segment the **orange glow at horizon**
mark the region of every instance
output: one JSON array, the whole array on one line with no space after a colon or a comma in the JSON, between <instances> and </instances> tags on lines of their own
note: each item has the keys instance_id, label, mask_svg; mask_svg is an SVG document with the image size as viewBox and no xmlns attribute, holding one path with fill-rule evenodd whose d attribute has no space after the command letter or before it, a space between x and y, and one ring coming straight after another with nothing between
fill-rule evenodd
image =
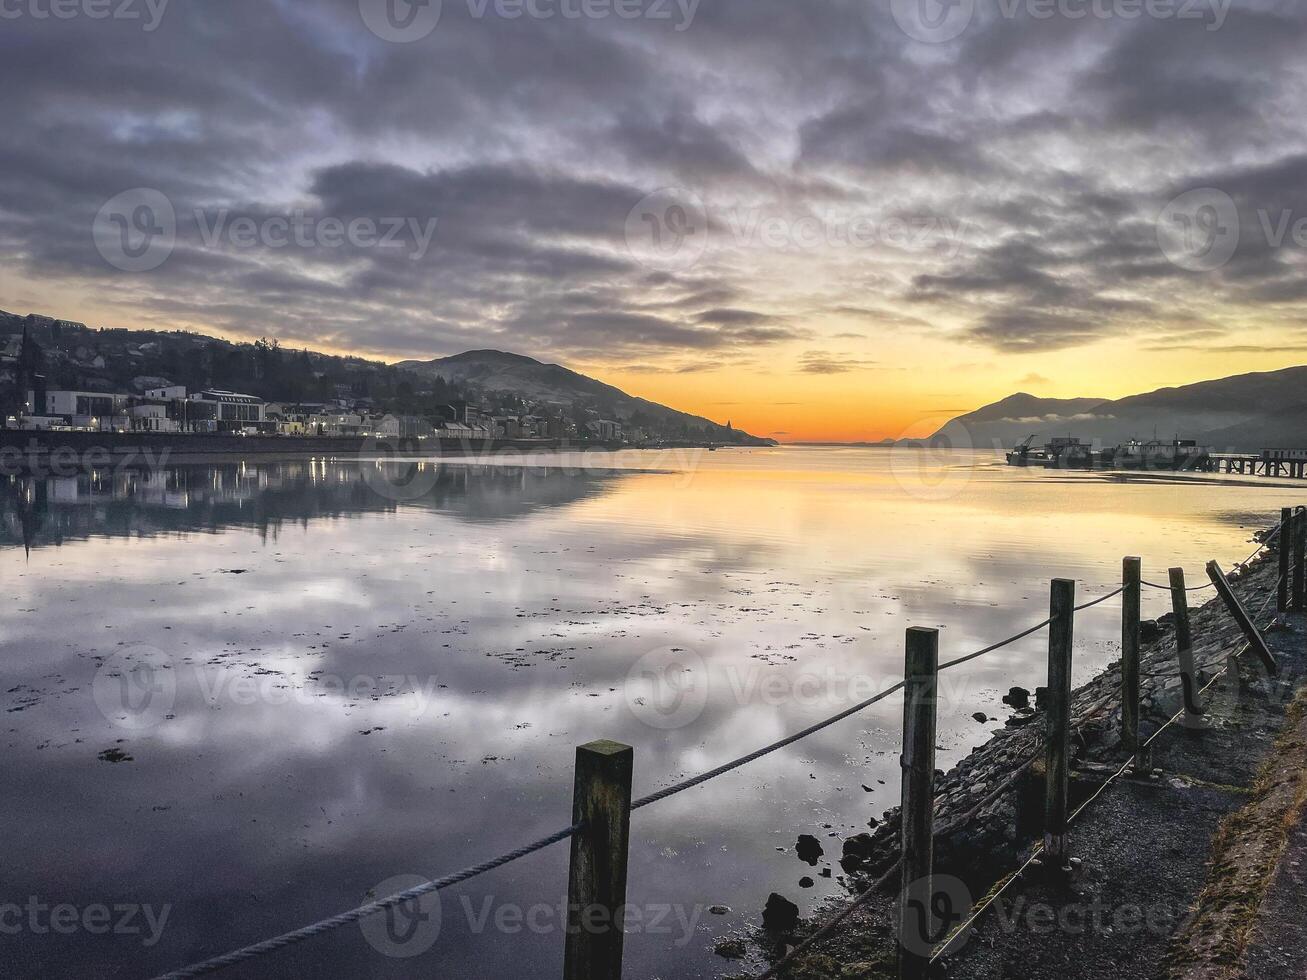
<instances>
[{"instance_id":1,"label":"orange glow at horizon","mask_svg":"<svg viewBox=\"0 0 1307 980\"><path fill-rule=\"evenodd\" d=\"M1239 347L1152 349L1123 337L1063 350L1008 354L961 342L946 332L909 333L887 329L865 335L849 332L850 323L833 319L812 324L813 338L713 359L709 353L670 350L644 357L580 358L514 344L511 337L487 331L483 346L521 353L563 365L639 397L778 441L870 442L927 436L949 420L1020 391L1047 398L1099 397L1109 399L1251 372L1278 370L1305 362L1302 338L1250 324L1241 331ZM192 332L242 342L278 336L274 329L237 332L195 320L171 320L111 306L77 289L43 288L41 302L33 301L38 286L11 275L9 309L58 315L90 325ZM425 360L461 352L436 349L404 353L349 345L348 338L336 334L321 341L279 337L284 347L393 362L412 358ZM634 359L646 367L631 368Z\"/></svg>"},{"instance_id":2,"label":"orange glow at horizon","mask_svg":"<svg viewBox=\"0 0 1307 980\"><path fill-rule=\"evenodd\" d=\"M574 367L632 394L781 442L867 442L928 436L949 420L1021 391L1043 398L1116 398L1245 373L1277 370L1303 363L1303 355L1290 349L1278 353L1211 351L1141 351L1124 341L1110 341L1072 350L1009 357L943 343L922 343L922 354L904 361L927 366L856 369L830 374L806 374L779 357L771 367L756 370L746 367L687 373L654 373L588 363Z\"/></svg>"}]
</instances>

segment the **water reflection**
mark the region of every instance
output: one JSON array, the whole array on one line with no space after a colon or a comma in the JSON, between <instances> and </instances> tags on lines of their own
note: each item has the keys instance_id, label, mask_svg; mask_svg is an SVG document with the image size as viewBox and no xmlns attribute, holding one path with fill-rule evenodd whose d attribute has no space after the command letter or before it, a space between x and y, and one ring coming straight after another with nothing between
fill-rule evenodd
<instances>
[{"instance_id":1,"label":"water reflection","mask_svg":"<svg viewBox=\"0 0 1307 980\"><path fill-rule=\"evenodd\" d=\"M148 536L249 527L274 536L282 526L369 513L393 512L400 506L429 508L473 523L519 519L544 508L568 505L605 491L620 474L616 471L572 471L549 467L394 462L297 461L256 464L237 463L176 466L159 469L96 470L61 476L10 476L0 481L0 545L23 544L29 549L99 536Z\"/></svg>"},{"instance_id":2,"label":"water reflection","mask_svg":"<svg viewBox=\"0 0 1307 980\"><path fill-rule=\"evenodd\" d=\"M0 482L0 717L5 718L0 821L9 835L0 901L167 904L173 911L158 943L116 935L0 935L0 959L14 976L151 975L354 906L395 874L442 875L569 823L574 746L604 736L634 745L639 796L803 728L901 676L904 627L940 626L942 654L954 657L1044 618L1050 576L1077 577L1083 599L1115 585L1123 554L1146 555L1146 570L1244 557L1249 532L1300 492L1246 484L1143 484L1017 472L973 459L955 497L913 495L877 452L783 450L716 454L685 473L641 472L640 454L613 456L614 470L448 463L420 473L341 462L230 465ZM710 952L722 933L754 924L771 890L809 910L840 888L839 843L895 803L900 704L895 699L711 784L637 813L633 823L630 901L680 910L671 931L631 935L626 962L632 977L709 977L739 971ZM567 853L562 846L445 894L440 940L414 961L385 957L354 927L275 956L233 976L412 976L555 978L563 955L558 928L505 927L496 915L562 901ZM1006 688L1042 684L1043 637L1036 635L950 677L940 723L941 765L948 766L987 734L971 713L1000 717ZM168 699L149 726L130 728L93 696L106 664L156 657ZM1109 601L1076 622L1078 681L1114 657L1118 604ZM679 706L644 686L644 668L698 662L705 687L675 728L660 725ZM826 852L815 869L794 852L799 833L815 836ZM1159 593L1145 615L1166 609Z\"/></svg>"}]
</instances>

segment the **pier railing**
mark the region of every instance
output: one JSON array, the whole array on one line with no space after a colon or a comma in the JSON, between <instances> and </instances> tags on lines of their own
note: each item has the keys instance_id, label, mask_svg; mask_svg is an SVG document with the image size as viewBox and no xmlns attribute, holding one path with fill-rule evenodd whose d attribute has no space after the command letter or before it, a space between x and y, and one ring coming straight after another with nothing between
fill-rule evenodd
<instances>
[{"instance_id":1,"label":"pier railing","mask_svg":"<svg viewBox=\"0 0 1307 980\"><path fill-rule=\"evenodd\" d=\"M1187 594L1215 588L1247 642L1231 659L1252 651L1271 675L1278 669L1263 636L1263 618L1274 601L1276 616L1307 609L1307 507L1284 508L1280 522L1238 568L1246 567L1278 536L1277 582L1260 611L1249 615L1217 561L1206 564L1207 584L1187 586L1183 569L1171 568L1166 586L1143 579L1141 558L1124 558L1121 586L1077 605L1074 580L1052 580L1048 618L995 644L940 664L938 630L913 627L906 632L904 680L805 729L709 771L633 801L633 748L612 741L593 742L576 749L572 824L503 855L272 938L162 975L161 980L185 980L247 962L480 876L568 839L571 843L566 937L563 968L564 980L621 980L631 814L787 747L860 712L898 692L904 691L900 836L900 855L890 868L757 979L781 977L794 959L823 941L898 875L897 950L900 980L923 980L994 901L1028 868L1039 863L1055 874L1068 874L1072 865L1070 828L1086 809L1127 772L1151 770L1149 751L1154 741L1183 718L1198 719L1204 714L1203 697L1220 676L1219 672L1201 688L1194 663ZM939 674L994 652L1044 629L1048 630L1048 680L1041 747L980 801L945 827L935 827L935 754ZM995 889L943 938L934 917L934 842L965 825L1027 774L1041 757L1045 761L1043 835L1025 864ZM1126 761L1083 804L1071 811L1069 787L1075 615L1121 596L1121 730ZM1140 733L1140 612L1142 587L1170 591L1173 605L1178 666L1183 685L1184 707L1145 740ZM1090 716L1107 707L1112 698L1089 709Z\"/></svg>"}]
</instances>

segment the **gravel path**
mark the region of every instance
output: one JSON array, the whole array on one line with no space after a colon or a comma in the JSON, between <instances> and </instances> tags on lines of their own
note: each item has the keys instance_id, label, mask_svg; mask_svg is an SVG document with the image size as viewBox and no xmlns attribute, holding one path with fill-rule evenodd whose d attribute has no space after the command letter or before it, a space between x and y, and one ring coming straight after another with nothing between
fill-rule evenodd
<instances>
[{"instance_id":1,"label":"gravel path","mask_svg":"<svg viewBox=\"0 0 1307 980\"><path fill-rule=\"evenodd\" d=\"M1301 980L1307 976L1307 820L1300 819L1290 836L1290 840L1260 916L1247 961L1246 976L1267 980Z\"/></svg>"}]
</instances>

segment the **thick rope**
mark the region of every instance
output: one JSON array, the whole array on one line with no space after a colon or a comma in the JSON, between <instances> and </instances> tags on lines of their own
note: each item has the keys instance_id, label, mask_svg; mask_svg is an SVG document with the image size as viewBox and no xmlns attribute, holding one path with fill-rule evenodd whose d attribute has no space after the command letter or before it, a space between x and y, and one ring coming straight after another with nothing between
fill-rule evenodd
<instances>
[{"instance_id":1,"label":"thick rope","mask_svg":"<svg viewBox=\"0 0 1307 980\"><path fill-rule=\"evenodd\" d=\"M658 791L632 803L631 810L639 809L690 789L788 746L864 710L905 687L906 681L900 681L890 688L821 722L747 755L692 778Z\"/></svg>"},{"instance_id":2,"label":"thick rope","mask_svg":"<svg viewBox=\"0 0 1307 980\"><path fill-rule=\"evenodd\" d=\"M1283 527L1283 521L1276 524L1263 541L1259 543L1257 548L1243 561L1236 563L1235 567L1240 568L1246 566L1264 550L1274 538L1278 536Z\"/></svg>"},{"instance_id":3,"label":"thick rope","mask_svg":"<svg viewBox=\"0 0 1307 980\"><path fill-rule=\"evenodd\" d=\"M1257 549L1242 561L1235 563L1234 568L1241 568L1246 566L1260 554L1279 533L1282 527L1282 521L1274 527L1263 542L1259 543ZM1201 585L1186 587L1185 592L1196 592L1216 587L1213 582ZM1140 584L1158 590L1171 591L1171 586L1159 584L1144 580Z\"/></svg>"},{"instance_id":4,"label":"thick rope","mask_svg":"<svg viewBox=\"0 0 1307 980\"><path fill-rule=\"evenodd\" d=\"M973 653L945 663L939 666L938 670L942 671L968 662L995 651L1034 633L1051 624L1053 619L1049 618L1021 632Z\"/></svg>"},{"instance_id":5,"label":"thick rope","mask_svg":"<svg viewBox=\"0 0 1307 980\"><path fill-rule=\"evenodd\" d=\"M1091 608L1116 596L1119 595L1125 591L1125 586L1121 586L1115 590L1081 605L1074 607L1074 611L1079 612Z\"/></svg>"},{"instance_id":6,"label":"thick rope","mask_svg":"<svg viewBox=\"0 0 1307 980\"><path fill-rule=\"evenodd\" d=\"M367 917L404 902L448 888L491 871L571 837L580 830L581 825L573 825L538 841L524 846L492 860L422 884L307 926L163 975L156 980L187 980L220 970L290 946Z\"/></svg>"},{"instance_id":7,"label":"thick rope","mask_svg":"<svg viewBox=\"0 0 1307 980\"><path fill-rule=\"evenodd\" d=\"M1162 585L1145 580L1141 580L1141 585L1155 589L1165 591L1172 591L1170 585ZM1210 582L1202 585L1186 587L1184 592L1195 592L1215 588L1215 584Z\"/></svg>"}]
</instances>

